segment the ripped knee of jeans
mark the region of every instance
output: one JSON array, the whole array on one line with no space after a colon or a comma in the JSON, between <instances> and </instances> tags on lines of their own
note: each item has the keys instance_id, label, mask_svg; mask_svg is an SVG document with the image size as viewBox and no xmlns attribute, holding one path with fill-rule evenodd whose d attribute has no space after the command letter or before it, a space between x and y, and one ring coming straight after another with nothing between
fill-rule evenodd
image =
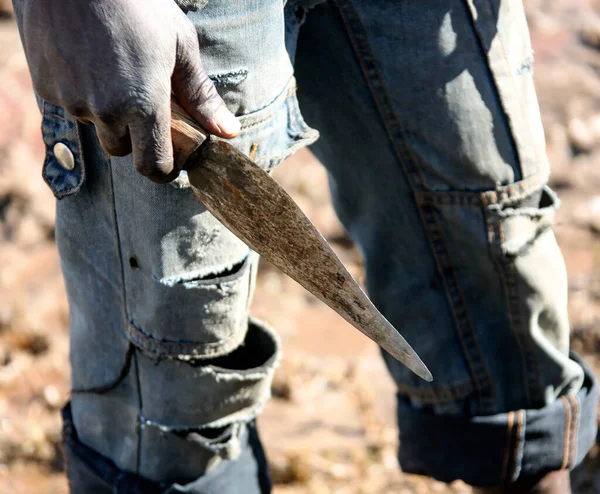
<instances>
[{"instance_id":1,"label":"ripped knee of jeans","mask_svg":"<svg viewBox=\"0 0 600 494\"><path fill-rule=\"evenodd\" d=\"M153 480L160 481L167 479L190 480L203 475L222 461L235 460L245 446L247 427L261 411L269 398L272 379L280 357L279 340L273 331L258 321L251 320L244 341L232 352L215 358L205 359L158 355L141 351L137 351L137 365L142 406L140 422L141 449L140 474ZM155 454L160 447L161 455Z\"/></svg>"},{"instance_id":2,"label":"ripped knee of jeans","mask_svg":"<svg viewBox=\"0 0 600 494\"><path fill-rule=\"evenodd\" d=\"M539 237L551 229L555 213L560 203L555 193L549 187L545 186L525 197L514 202L504 203L498 203L490 206L489 209L496 218L499 231L500 248L503 256L514 258L525 255L532 249Z\"/></svg>"}]
</instances>

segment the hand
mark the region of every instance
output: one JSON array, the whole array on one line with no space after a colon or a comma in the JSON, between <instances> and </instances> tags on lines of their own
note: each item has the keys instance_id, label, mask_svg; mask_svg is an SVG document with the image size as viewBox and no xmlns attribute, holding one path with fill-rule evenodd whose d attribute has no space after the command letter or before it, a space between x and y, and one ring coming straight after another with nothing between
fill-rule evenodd
<instances>
[{"instance_id":1,"label":"hand","mask_svg":"<svg viewBox=\"0 0 600 494\"><path fill-rule=\"evenodd\" d=\"M201 64L197 34L192 24L172 0L21 0L22 4L17 12L26 54L35 90L45 100L62 107L82 122L94 124L102 147L108 154L122 156L132 152L136 170L155 182L166 182L175 179L180 172L174 167L170 128L170 101L172 93L187 112L209 132L224 138L236 137L240 130L240 124L227 109Z\"/></svg>"}]
</instances>

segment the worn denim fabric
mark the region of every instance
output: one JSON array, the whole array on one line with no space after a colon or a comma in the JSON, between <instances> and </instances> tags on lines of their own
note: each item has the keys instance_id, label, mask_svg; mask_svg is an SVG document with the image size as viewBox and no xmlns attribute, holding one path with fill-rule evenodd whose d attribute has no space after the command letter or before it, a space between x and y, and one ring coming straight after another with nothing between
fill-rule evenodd
<instances>
[{"instance_id":1,"label":"worn denim fabric","mask_svg":"<svg viewBox=\"0 0 600 494\"><path fill-rule=\"evenodd\" d=\"M432 383L423 382L390 357L383 355L398 388L398 418L401 434L400 459L403 469L448 481L459 478L478 486L494 485L558 468L573 468L595 442L598 392L594 376L569 351L565 267L550 226L559 199L546 185L549 171L532 76L532 52L520 1L373 0L289 1L283 9L282 0L180 0L199 33L204 63L231 110L242 120L243 133L233 143L267 170L317 137L299 113L291 60L295 67L304 117L323 135L313 148L328 170L334 204L341 221L365 257L368 290L375 303L418 352L435 376ZM109 159L100 149L92 127L81 126L60 108L42 102L47 152L43 175L58 198L56 233L70 304L72 384L71 410L65 410L70 484L73 492L140 492L140 485L166 492L218 493L268 492L252 421L265 404L280 351L278 339L270 329L247 315L256 269L256 257L196 201L184 175L172 185L155 185L134 172L131 157ZM71 149L77 166L64 170L53 151L59 141Z\"/></svg>"},{"instance_id":2,"label":"worn denim fabric","mask_svg":"<svg viewBox=\"0 0 600 494\"><path fill-rule=\"evenodd\" d=\"M444 481L461 478L474 485L490 486L555 469L570 468L580 461L595 441L598 391L593 375L569 354L566 269L550 226L559 199L546 185L549 169L532 74L533 58L522 2L487 0L443 1L335 0L309 11L299 37L295 64L302 110L307 121L322 133L313 149L328 169L334 204L339 217L365 257L368 290L374 302L415 348L434 376L433 383L425 383L389 356L383 355L398 387L401 467L408 472L427 474Z\"/></svg>"}]
</instances>

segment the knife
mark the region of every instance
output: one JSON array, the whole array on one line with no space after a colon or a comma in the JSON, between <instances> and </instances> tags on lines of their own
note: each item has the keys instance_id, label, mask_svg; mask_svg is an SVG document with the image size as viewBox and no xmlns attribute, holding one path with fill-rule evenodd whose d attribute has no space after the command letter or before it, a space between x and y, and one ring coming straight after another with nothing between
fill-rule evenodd
<instances>
[{"instance_id":1,"label":"knife","mask_svg":"<svg viewBox=\"0 0 600 494\"><path fill-rule=\"evenodd\" d=\"M433 379L430 372L410 345L377 309L343 265L327 242L293 200L273 178L249 158L226 142L212 139L173 99L172 103L171 130L175 162L180 169L186 170L194 193L202 204L233 233L250 247L325 303L351 324L423 379L429 382Z\"/></svg>"}]
</instances>

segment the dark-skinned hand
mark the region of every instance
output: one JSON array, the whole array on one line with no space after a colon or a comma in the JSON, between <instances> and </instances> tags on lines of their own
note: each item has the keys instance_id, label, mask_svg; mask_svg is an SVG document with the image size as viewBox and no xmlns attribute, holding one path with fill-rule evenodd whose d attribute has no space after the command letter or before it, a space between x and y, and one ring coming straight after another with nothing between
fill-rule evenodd
<instances>
[{"instance_id":1,"label":"dark-skinned hand","mask_svg":"<svg viewBox=\"0 0 600 494\"><path fill-rule=\"evenodd\" d=\"M170 102L172 93L186 111L209 132L224 138L236 137L240 130L240 124L227 109L201 64L197 34L192 24L172 0L19 0L16 10L34 88L41 98L64 108L81 122L94 124L101 145L109 155L122 156L132 152L136 170L157 183L167 182L176 178L180 171L174 167L170 128Z\"/></svg>"}]
</instances>

